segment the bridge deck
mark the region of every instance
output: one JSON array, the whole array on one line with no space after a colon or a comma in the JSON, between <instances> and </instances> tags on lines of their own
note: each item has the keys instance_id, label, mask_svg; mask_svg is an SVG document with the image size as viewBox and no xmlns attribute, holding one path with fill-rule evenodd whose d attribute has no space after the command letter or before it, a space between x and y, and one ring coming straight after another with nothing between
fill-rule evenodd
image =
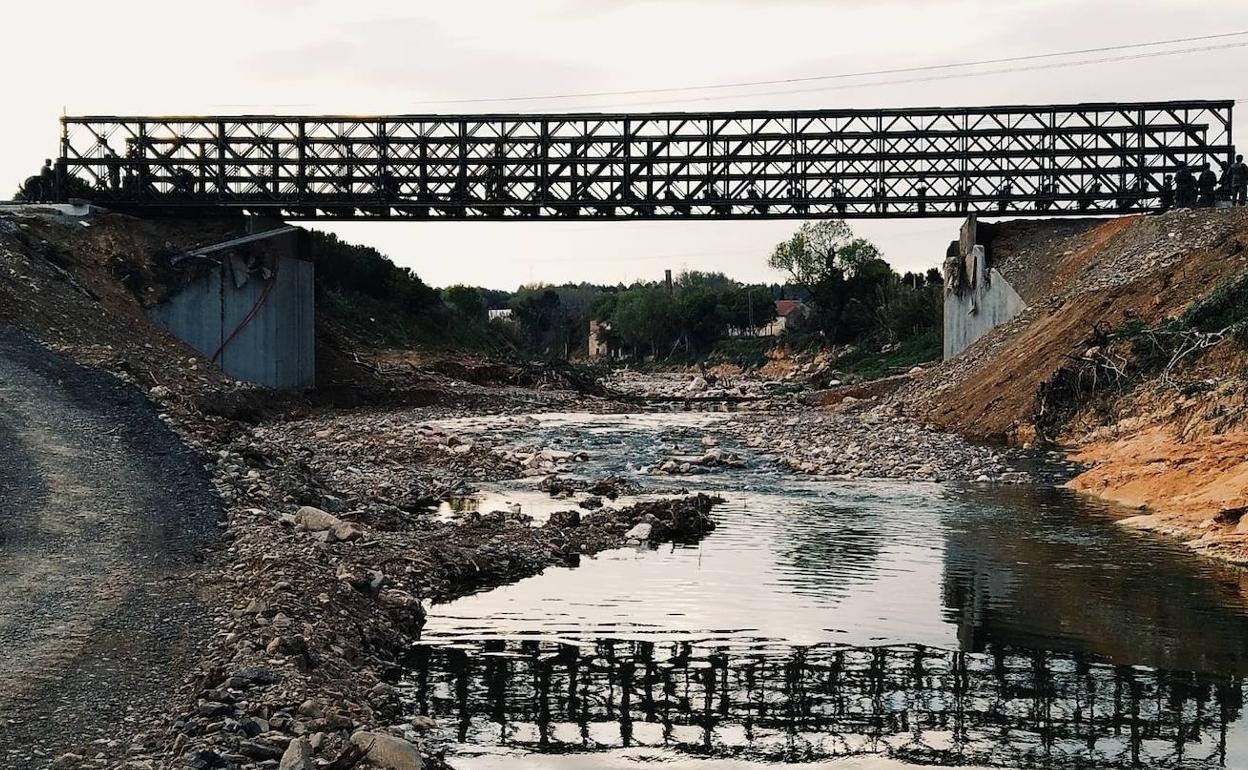
<instances>
[{"instance_id":1,"label":"bridge deck","mask_svg":"<svg viewBox=\"0 0 1248 770\"><path fill-rule=\"evenodd\" d=\"M88 186L93 200L116 207L156 211L230 207L298 219L388 219L677 218L960 217L968 213L1032 215L1147 211L1159 208L1164 175L1211 162L1216 172L1231 159L1232 100L963 108L763 112L405 116L64 117L58 180L62 193Z\"/></svg>"}]
</instances>

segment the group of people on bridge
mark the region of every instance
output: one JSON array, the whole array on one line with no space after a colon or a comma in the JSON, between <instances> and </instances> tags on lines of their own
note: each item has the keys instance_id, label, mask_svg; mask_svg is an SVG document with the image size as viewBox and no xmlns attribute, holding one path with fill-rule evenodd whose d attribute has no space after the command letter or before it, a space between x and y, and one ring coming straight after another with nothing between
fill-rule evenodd
<instances>
[{"instance_id":1,"label":"group of people on bridge","mask_svg":"<svg viewBox=\"0 0 1248 770\"><path fill-rule=\"evenodd\" d=\"M991 193L974 192L964 181L948 195L930 197L926 180L901 185L900 195L881 180L866 197L849 195L836 178L823 186L823 194L809 197L806 178L790 180L784 197L762 194L754 181L735 196L710 179L681 195L667 185L662 195L638 196L633 185L623 181L606 197L595 196L589 179L572 180L567 198L538 189L530 202L579 204L590 213L612 216L619 204L647 216L661 205L678 215L690 215L696 205L718 215L731 215L735 205L745 204L753 212L766 216L774 205L789 205L794 213L807 214L813 201L844 215L852 204L869 204L878 213L888 213L890 205L911 206L909 210L926 215L932 202L953 203L957 213L968 213L974 200L993 202L1001 213L1020 210L1019 203L1031 203L1038 212L1051 211L1059 201L1074 201L1077 211L1110 209L1128 211L1143 207L1160 209L1248 205L1248 167L1241 154L1224 166L1219 176L1207 162L1200 165L1198 175L1186 164L1181 164L1173 176L1167 173L1154 191L1143 175L1134 182L1122 182L1108 189L1096 180L1074 193L1059 194L1057 182L1053 178L1039 183L1034 193L1017 193L1014 178L1007 177ZM415 203L419 205L465 207L477 203L517 203L528 199L514 196L504 170L492 163L479 179L462 165L448 195L432 195L428 178L420 177L417 193L404 190L399 178L384 166L373 180L361 179L374 192L358 195L356 182L345 181L346 200ZM99 185L115 198L145 198L157 195L188 200L217 198L208 192L210 180L185 167L160 164L147 168L133 147L124 160L109 152L106 165L106 180ZM21 197L31 202L49 202L64 198L65 162L47 159L38 174L27 179ZM253 180L262 196L278 197L281 180L276 165ZM154 178L170 186L162 192L152 185ZM1156 206L1143 206L1148 200L1156 200ZM575 208L562 213L575 216Z\"/></svg>"},{"instance_id":2,"label":"group of people on bridge","mask_svg":"<svg viewBox=\"0 0 1248 770\"><path fill-rule=\"evenodd\" d=\"M1183 165L1174 177L1166 174L1161 191L1160 202L1163 209L1172 208L1213 207L1221 200L1233 206L1248 206L1248 166L1244 161L1244 155L1236 155L1235 162L1224 168L1220 178L1207 163L1201 166L1199 175L1195 175L1189 167Z\"/></svg>"}]
</instances>

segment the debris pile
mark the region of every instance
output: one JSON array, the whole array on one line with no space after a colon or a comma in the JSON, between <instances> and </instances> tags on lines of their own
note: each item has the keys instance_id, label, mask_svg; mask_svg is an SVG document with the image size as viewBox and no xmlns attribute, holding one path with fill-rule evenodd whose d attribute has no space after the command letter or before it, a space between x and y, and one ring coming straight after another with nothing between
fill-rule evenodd
<instances>
[{"instance_id":1,"label":"debris pile","mask_svg":"<svg viewBox=\"0 0 1248 770\"><path fill-rule=\"evenodd\" d=\"M794 472L844 479L895 479L936 482L955 481L1021 483L1029 480L1028 474L1013 468L1005 455L987 447L970 444L960 438L899 416L886 404L867 409L831 411L804 411L800 416L744 414L724 424L725 430L739 438L746 446L775 456L778 464Z\"/></svg>"}]
</instances>

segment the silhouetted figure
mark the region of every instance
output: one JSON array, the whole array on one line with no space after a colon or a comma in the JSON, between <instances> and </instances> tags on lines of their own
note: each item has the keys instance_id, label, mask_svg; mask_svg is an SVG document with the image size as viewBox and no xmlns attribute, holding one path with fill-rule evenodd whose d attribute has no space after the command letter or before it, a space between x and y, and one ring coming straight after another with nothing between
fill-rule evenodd
<instances>
[{"instance_id":1,"label":"silhouetted figure","mask_svg":"<svg viewBox=\"0 0 1248 770\"><path fill-rule=\"evenodd\" d=\"M1085 193L1080 196L1078 203L1078 210L1085 211L1095 207L1100 196L1102 188L1100 182L1098 181L1092 183Z\"/></svg>"},{"instance_id":2,"label":"silhouetted figure","mask_svg":"<svg viewBox=\"0 0 1248 770\"><path fill-rule=\"evenodd\" d=\"M1138 204L1142 197L1143 191L1143 181L1138 179L1129 185L1124 185L1120 191L1116 201L1117 208L1121 211L1129 211L1134 209Z\"/></svg>"},{"instance_id":3,"label":"silhouetted figure","mask_svg":"<svg viewBox=\"0 0 1248 770\"><path fill-rule=\"evenodd\" d=\"M1159 193L1159 206L1163 212L1173 207L1175 200L1174 182L1172 175L1165 175Z\"/></svg>"},{"instance_id":4,"label":"silhouetted figure","mask_svg":"<svg viewBox=\"0 0 1248 770\"><path fill-rule=\"evenodd\" d=\"M181 167L174 170L172 175L174 188L177 195L182 198L189 199L193 197L194 189L194 175L189 169Z\"/></svg>"},{"instance_id":5,"label":"silhouetted figure","mask_svg":"<svg viewBox=\"0 0 1248 770\"><path fill-rule=\"evenodd\" d=\"M887 198L888 191L884 183L881 182L876 189L876 202L877 210L882 213L886 212L888 207Z\"/></svg>"},{"instance_id":6,"label":"silhouetted figure","mask_svg":"<svg viewBox=\"0 0 1248 770\"><path fill-rule=\"evenodd\" d=\"M999 188L997 205L998 211L1003 212L1009 208L1013 194L1013 179L1007 178Z\"/></svg>"},{"instance_id":7,"label":"silhouetted figure","mask_svg":"<svg viewBox=\"0 0 1248 770\"><path fill-rule=\"evenodd\" d=\"M1218 181L1217 175L1213 172L1209 164L1202 164L1202 170L1197 181L1197 187L1199 195L1198 204L1201 207L1213 207L1215 204L1216 192Z\"/></svg>"},{"instance_id":8,"label":"silhouetted figure","mask_svg":"<svg viewBox=\"0 0 1248 770\"><path fill-rule=\"evenodd\" d=\"M56 175L52 165L51 159L45 159L44 164L39 173L38 197L40 202L54 202L56 197Z\"/></svg>"},{"instance_id":9,"label":"silhouetted figure","mask_svg":"<svg viewBox=\"0 0 1248 770\"><path fill-rule=\"evenodd\" d=\"M393 202L399 199L400 195L400 189L398 181L393 173L388 169L384 169L379 176L378 188L383 201L389 202Z\"/></svg>"},{"instance_id":10,"label":"silhouetted figure","mask_svg":"<svg viewBox=\"0 0 1248 770\"><path fill-rule=\"evenodd\" d=\"M1248 166L1244 161L1244 156L1241 154L1236 156L1236 162L1230 166L1231 205L1240 206L1248 205Z\"/></svg>"},{"instance_id":11,"label":"silhouetted figure","mask_svg":"<svg viewBox=\"0 0 1248 770\"><path fill-rule=\"evenodd\" d=\"M113 149L109 145L105 144L104 152L105 156L107 178L110 191L118 193L121 189L121 161Z\"/></svg>"},{"instance_id":12,"label":"silhouetted figure","mask_svg":"<svg viewBox=\"0 0 1248 770\"><path fill-rule=\"evenodd\" d=\"M806 196L804 185L795 179L790 182L789 189L789 196L793 201L793 210L798 213L805 214L808 210L808 205L803 201Z\"/></svg>"},{"instance_id":13,"label":"silhouetted figure","mask_svg":"<svg viewBox=\"0 0 1248 770\"><path fill-rule=\"evenodd\" d=\"M1197 180L1186 165L1180 167L1175 177L1176 204L1178 208L1190 208L1196 204Z\"/></svg>"},{"instance_id":14,"label":"silhouetted figure","mask_svg":"<svg viewBox=\"0 0 1248 770\"><path fill-rule=\"evenodd\" d=\"M924 180L919 180L919 181L915 189L918 199L917 208L918 213L922 214L926 212L927 207L926 198L928 189Z\"/></svg>"},{"instance_id":15,"label":"silhouetted figure","mask_svg":"<svg viewBox=\"0 0 1248 770\"><path fill-rule=\"evenodd\" d=\"M1048 211L1054 204L1056 200L1056 183L1051 181L1041 184L1041 194L1040 198L1037 202L1037 209L1040 211Z\"/></svg>"},{"instance_id":16,"label":"silhouetted figure","mask_svg":"<svg viewBox=\"0 0 1248 770\"><path fill-rule=\"evenodd\" d=\"M731 205L722 201L722 196L719 188L715 185L709 185L706 192L706 199L711 202L711 208L714 213L718 215L726 215L731 213Z\"/></svg>"},{"instance_id":17,"label":"silhouetted figure","mask_svg":"<svg viewBox=\"0 0 1248 770\"><path fill-rule=\"evenodd\" d=\"M668 204L674 213L681 215L689 215L691 212L691 208L688 204L680 203L681 199L674 191L669 188L664 195L664 199Z\"/></svg>"},{"instance_id":18,"label":"silhouetted figure","mask_svg":"<svg viewBox=\"0 0 1248 770\"><path fill-rule=\"evenodd\" d=\"M748 189L749 198L754 202L754 208L756 212L762 215L766 215L769 211L769 205L762 201L757 186L751 183Z\"/></svg>"},{"instance_id":19,"label":"silhouetted figure","mask_svg":"<svg viewBox=\"0 0 1248 770\"><path fill-rule=\"evenodd\" d=\"M844 190L838 183L834 183L831 189L834 206L839 214L845 215L847 207L847 197Z\"/></svg>"}]
</instances>

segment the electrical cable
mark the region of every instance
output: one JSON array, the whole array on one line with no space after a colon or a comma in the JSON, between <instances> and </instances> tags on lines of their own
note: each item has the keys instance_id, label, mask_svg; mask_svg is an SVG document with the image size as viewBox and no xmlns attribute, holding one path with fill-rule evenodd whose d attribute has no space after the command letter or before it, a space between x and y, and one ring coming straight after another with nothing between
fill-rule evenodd
<instances>
[{"instance_id":1,"label":"electrical cable","mask_svg":"<svg viewBox=\"0 0 1248 770\"><path fill-rule=\"evenodd\" d=\"M701 85L521 96L457 98L452 99L419 101L414 104L461 104L559 100L616 96L628 96L769 86L951 69L1039 60L1089 54L1240 37L1248 35L1248 30L1241 31L1099 47L961 62L893 68L846 73L755 81L747 81ZM1163 55L1213 49L1193 48L1166 52L1154 52L1158 55Z\"/></svg>"}]
</instances>

